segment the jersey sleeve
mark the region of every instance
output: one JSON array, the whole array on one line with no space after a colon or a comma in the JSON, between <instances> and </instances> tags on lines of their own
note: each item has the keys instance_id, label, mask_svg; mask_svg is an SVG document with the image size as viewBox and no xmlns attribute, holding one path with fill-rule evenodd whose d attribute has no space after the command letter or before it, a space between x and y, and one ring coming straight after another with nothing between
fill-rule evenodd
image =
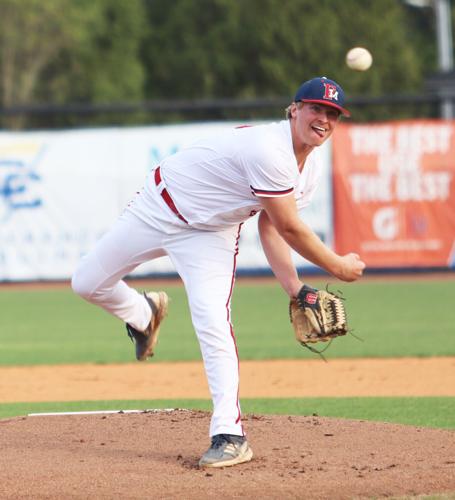
<instances>
[{"instance_id":1,"label":"jersey sleeve","mask_svg":"<svg viewBox=\"0 0 455 500\"><path fill-rule=\"evenodd\" d=\"M252 147L252 152L244 161L244 167L251 191L256 197L281 197L293 193L296 180L296 175L298 172L295 157L280 147L274 147L273 142L261 147Z\"/></svg>"}]
</instances>

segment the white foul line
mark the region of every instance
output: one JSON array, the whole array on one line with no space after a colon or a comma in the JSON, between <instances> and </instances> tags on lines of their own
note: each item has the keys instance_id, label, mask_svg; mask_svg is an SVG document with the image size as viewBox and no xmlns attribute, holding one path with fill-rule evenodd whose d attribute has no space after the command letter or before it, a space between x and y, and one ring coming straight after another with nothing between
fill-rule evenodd
<instances>
[{"instance_id":1,"label":"white foul line","mask_svg":"<svg viewBox=\"0 0 455 500\"><path fill-rule=\"evenodd\" d=\"M167 409L156 409L134 410L105 410L89 411L67 412L60 412L38 413L31 413L27 415L28 417L45 416L57 416L80 415L87 415L110 414L124 414L137 413L167 413L177 411L189 411L184 409L174 408L169 408Z\"/></svg>"}]
</instances>

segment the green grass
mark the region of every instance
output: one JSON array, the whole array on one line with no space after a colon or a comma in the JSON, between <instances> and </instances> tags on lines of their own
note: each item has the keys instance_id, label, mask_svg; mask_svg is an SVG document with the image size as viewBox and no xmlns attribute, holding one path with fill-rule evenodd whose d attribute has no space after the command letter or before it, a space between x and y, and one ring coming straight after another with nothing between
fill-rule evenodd
<instances>
[{"instance_id":1,"label":"green grass","mask_svg":"<svg viewBox=\"0 0 455 500\"><path fill-rule=\"evenodd\" d=\"M243 414L252 414L314 415L341 418L396 423L437 428L455 429L455 398L445 397L422 397L416 398L377 397L373 398L333 398L245 399L241 401ZM145 400L123 401L90 401L68 402L23 403L0 404L0 418L5 418L33 413L102 410L115 410L163 408L182 408L206 410L211 411L211 402L207 400L186 399L188 400Z\"/></svg>"},{"instance_id":2,"label":"green grass","mask_svg":"<svg viewBox=\"0 0 455 500\"><path fill-rule=\"evenodd\" d=\"M69 288L56 290L6 289L0 289L0 365L25 365L38 364L130 362L134 360L133 347L126 335L123 324L100 309L75 296ZM385 282L366 281L339 285L345 296L349 322L355 333L362 341L350 336L335 340L327 352L327 358L346 357L455 356L455 280ZM269 283L251 284L238 280L233 299L233 321L241 359L313 358L314 355L299 347L294 339L288 317L288 300L278 284ZM200 352L190 320L186 297L183 288L176 283L165 287L171 298L170 313L163 326L156 362L200 359ZM143 283L143 289L154 288L153 283ZM323 282L313 282L314 286L323 287Z\"/></svg>"}]
</instances>

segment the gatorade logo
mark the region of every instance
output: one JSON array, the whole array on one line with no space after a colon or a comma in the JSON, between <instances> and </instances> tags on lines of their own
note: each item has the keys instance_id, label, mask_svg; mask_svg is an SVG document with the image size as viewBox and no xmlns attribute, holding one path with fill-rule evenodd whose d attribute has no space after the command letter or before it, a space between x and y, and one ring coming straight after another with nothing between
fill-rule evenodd
<instances>
[{"instance_id":1,"label":"gatorade logo","mask_svg":"<svg viewBox=\"0 0 455 500\"><path fill-rule=\"evenodd\" d=\"M395 239L398 235L400 230L399 225L399 221L398 212L397 208L393 207L384 207L377 210L374 215L372 219L372 224L374 233L377 238L381 240L391 240Z\"/></svg>"},{"instance_id":2,"label":"gatorade logo","mask_svg":"<svg viewBox=\"0 0 455 500\"><path fill-rule=\"evenodd\" d=\"M328 83L323 83L325 90L323 98L325 99L338 101L338 91L336 86Z\"/></svg>"}]
</instances>

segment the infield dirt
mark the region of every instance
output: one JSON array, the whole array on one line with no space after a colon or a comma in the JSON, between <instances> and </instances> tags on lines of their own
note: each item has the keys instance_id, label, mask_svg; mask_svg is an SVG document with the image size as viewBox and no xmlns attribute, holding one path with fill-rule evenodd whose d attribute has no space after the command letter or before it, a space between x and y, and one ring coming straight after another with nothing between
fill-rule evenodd
<instances>
[{"instance_id":1,"label":"infield dirt","mask_svg":"<svg viewBox=\"0 0 455 500\"><path fill-rule=\"evenodd\" d=\"M320 360L241 361L241 398L267 397L398 396L455 396L455 358L449 357L431 358L365 359L333 359L326 363ZM139 399L167 399L210 398L202 362L168 363L143 363L108 365L68 365L9 367L0 367L0 402L24 402Z\"/></svg>"},{"instance_id":2,"label":"infield dirt","mask_svg":"<svg viewBox=\"0 0 455 500\"><path fill-rule=\"evenodd\" d=\"M455 492L455 431L373 422L318 417L245 415L244 426L255 454L253 462L219 470L200 470L196 463L209 444L208 431L210 415L206 412L176 410L172 412L21 417L0 421L0 498L5 499L189 499L223 498L306 499L357 499ZM455 358L399 359L365 359L359 360L242 362L242 397L276 397L378 395L455 395ZM110 399L208 398L208 391L201 363L145 363L130 365L100 365L13 367L0 369L0 393L3 401L54 401Z\"/></svg>"}]
</instances>

